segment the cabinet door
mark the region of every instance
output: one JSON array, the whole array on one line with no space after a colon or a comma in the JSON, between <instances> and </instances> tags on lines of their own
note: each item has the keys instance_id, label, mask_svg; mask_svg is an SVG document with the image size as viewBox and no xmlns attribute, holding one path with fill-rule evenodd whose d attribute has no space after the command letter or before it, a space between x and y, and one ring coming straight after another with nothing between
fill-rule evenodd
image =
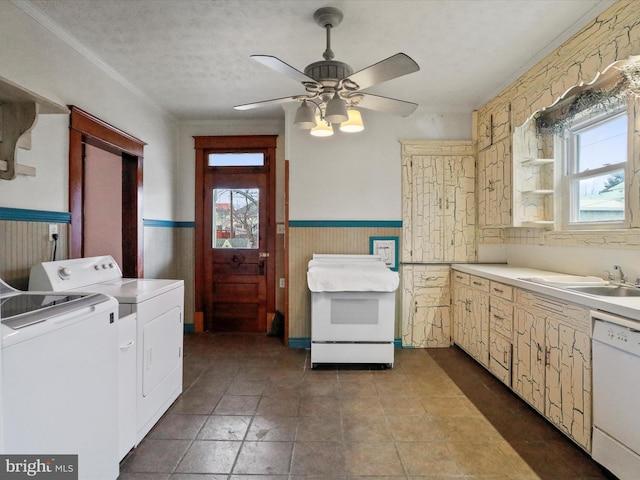
<instances>
[{"instance_id":1,"label":"cabinet door","mask_svg":"<svg viewBox=\"0 0 640 480\"><path fill-rule=\"evenodd\" d=\"M470 346L471 350L469 353L473 356L482 364L487 367L489 363L489 294L485 291L472 288L469 291L469 324Z\"/></svg>"},{"instance_id":2,"label":"cabinet door","mask_svg":"<svg viewBox=\"0 0 640 480\"><path fill-rule=\"evenodd\" d=\"M411 224L411 259L415 262L443 261L443 227L442 214L445 201L444 197L443 166L444 158L440 156L413 156L412 161L412 172Z\"/></svg>"},{"instance_id":3,"label":"cabinet door","mask_svg":"<svg viewBox=\"0 0 640 480\"><path fill-rule=\"evenodd\" d=\"M492 334L490 338L489 369L495 376L508 386L511 386L511 350L512 346L510 341L500 335Z\"/></svg>"},{"instance_id":4,"label":"cabinet door","mask_svg":"<svg viewBox=\"0 0 640 480\"><path fill-rule=\"evenodd\" d=\"M475 158L470 155L445 157L443 163L444 203L441 207L440 213L443 223L441 229L442 235L443 261L459 261L466 262L475 260L476 245L475 226L476 207L475 194Z\"/></svg>"},{"instance_id":5,"label":"cabinet door","mask_svg":"<svg viewBox=\"0 0 640 480\"><path fill-rule=\"evenodd\" d=\"M479 222L480 226L493 227L511 225L512 188L511 175L511 138L507 137L488 148L478 153L478 202Z\"/></svg>"},{"instance_id":6,"label":"cabinet door","mask_svg":"<svg viewBox=\"0 0 640 480\"><path fill-rule=\"evenodd\" d=\"M545 319L533 312L530 305L518 302L515 308L513 332L514 347L513 364L513 390L537 410L544 415L545 407L544 399L545 387L545 332L544 328ZM523 294L520 298L527 298Z\"/></svg>"},{"instance_id":7,"label":"cabinet door","mask_svg":"<svg viewBox=\"0 0 640 480\"><path fill-rule=\"evenodd\" d=\"M552 316L548 316L546 326L547 358L546 381L546 415L549 420L556 425L567 435L573 438L578 443L590 451L591 429L591 343L589 333L575 328L560 321ZM575 313L584 317L588 315L587 311L579 307L574 307Z\"/></svg>"},{"instance_id":8,"label":"cabinet door","mask_svg":"<svg viewBox=\"0 0 640 480\"><path fill-rule=\"evenodd\" d=\"M403 307L402 338L404 346L419 347L448 347L451 343L450 308L450 278L448 266L407 265L403 267Z\"/></svg>"}]
</instances>

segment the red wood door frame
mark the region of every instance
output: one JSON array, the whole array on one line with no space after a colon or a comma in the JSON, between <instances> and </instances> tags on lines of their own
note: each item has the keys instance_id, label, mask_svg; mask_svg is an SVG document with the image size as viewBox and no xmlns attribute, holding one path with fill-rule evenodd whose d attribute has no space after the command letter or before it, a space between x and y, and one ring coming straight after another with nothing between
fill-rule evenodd
<instances>
[{"instance_id":1,"label":"red wood door frame","mask_svg":"<svg viewBox=\"0 0 640 480\"><path fill-rule=\"evenodd\" d=\"M205 311L205 300L206 276L204 261L207 235L205 230L210 223L205 218L205 178L208 167L206 151L216 150L220 152L237 153L249 151L263 150L270 161L268 185L270 185L268 203L270 207L267 220L267 244L265 248L270 258L266 261L267 292L266 305L266 312L275 312L275 241L276 234L275 211L275 169L277 136L266 135L264 136L195 136L196 163L195 198L195 319L202 319Z\"/></svg>"},{"instance_id":2,"label":"red wood door frame","mask_svg":"<svg viewBox=\"0 0 640 480\"><path fill-rule=\"evenodd\" d=\"M74 106L70 106L69 179L69 206L71 215L69 251L70 258L79 258L83 256L84 155L84 145L89 144L122 157L123 163L122 179L123 231L122 235L123 275L130 278L141 278L144 274L144 253L142 195L143 174L142 176L144 142Z\"/></svg>"}]
</instances>

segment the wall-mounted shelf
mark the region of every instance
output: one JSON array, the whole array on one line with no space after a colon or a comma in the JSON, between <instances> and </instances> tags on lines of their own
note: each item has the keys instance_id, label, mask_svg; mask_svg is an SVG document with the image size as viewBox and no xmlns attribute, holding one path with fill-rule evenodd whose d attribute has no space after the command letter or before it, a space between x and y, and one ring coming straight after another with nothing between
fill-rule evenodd
<instances>
[{"instance_id":1,"label":"wall-mounted shelf","mask_svg":"<svg viewBox=\"0 0 640 480\"><path fill-rule=\"evenodd\" d=\"M16 164L15 160L17 148L31 149L31 138L30 133L36 123L39 114L69 114L68 108L51 101L8 80L0 77L0 179L12 180L19 174L35 176L35 168Z\"/></svg>"}]
</instances>

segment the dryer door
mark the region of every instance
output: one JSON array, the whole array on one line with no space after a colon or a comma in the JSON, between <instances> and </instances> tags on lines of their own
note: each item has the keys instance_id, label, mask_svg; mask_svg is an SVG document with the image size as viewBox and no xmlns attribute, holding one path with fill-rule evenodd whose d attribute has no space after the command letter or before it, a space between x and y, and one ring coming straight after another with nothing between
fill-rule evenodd
<instances>
[{"instance_id":1,"label":"dryer door","mask_svg":"<svg viewBox=\"0 0 640 480\"><path fill-rule=\"evenodd\" d=\"M147 396L153 392L172 371L179 367L181 360L182 332L181 310L178 306L165 312L144 324L143 329L143 340L144 348L142 390L143 396Z\"/></svg>"}]
</instances>

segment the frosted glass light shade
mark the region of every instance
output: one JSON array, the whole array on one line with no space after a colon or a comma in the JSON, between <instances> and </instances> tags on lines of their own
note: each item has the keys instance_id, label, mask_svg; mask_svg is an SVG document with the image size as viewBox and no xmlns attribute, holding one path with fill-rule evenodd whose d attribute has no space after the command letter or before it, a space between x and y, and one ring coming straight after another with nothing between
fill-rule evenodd
<instances>
[{"instance_id":1,"label":"frosted glass light shade","mask_svg":"<svg viewBox=\"0 0 640 480\"><path fill-rule=\"evenodd\" d=\"M314 136L321 137L327 137L333 135L333 130L331 125L325 121L318 118L316 118L317 123L316 127L315 127L310 130L310 134Z\"/></svg>"},{"instance_id":2,"label":"frosted glass light shade","mask_svg":"<svg viewBox=\"0 0 640 480\"><path fill-rule=\"evenodd\" d=\"M313 107L312 107L305 99L297 110L295 116L294 123L298 128L305 129L310 129L314 128L317 124Z\"/></svg>"},{"instance_id":3,"label":"frosted glass light shade","mask_svg":"<svg viewBox=\"0 0 640 480\"><path fill-rule=\"evenodd\" d=\"M340 128L342 132L352 133L357 132L364 130L364 126L362 120L361 113L357 110L352 108L348 110L348 121L341 123Z\"/></svg>"}]
</instances>

